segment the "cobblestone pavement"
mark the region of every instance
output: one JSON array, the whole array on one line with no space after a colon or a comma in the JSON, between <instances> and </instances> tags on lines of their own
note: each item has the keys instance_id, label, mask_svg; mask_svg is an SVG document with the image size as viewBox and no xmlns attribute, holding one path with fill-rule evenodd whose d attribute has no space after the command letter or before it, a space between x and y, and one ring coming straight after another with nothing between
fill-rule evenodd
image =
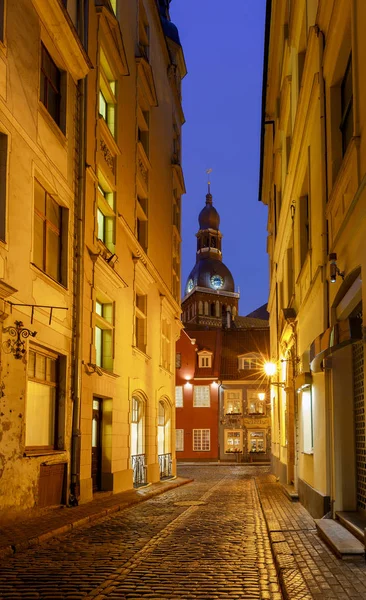
<instances>
[{"instance_id":1,"label":"cobblestone pavement","mask_svg":"<svg viewBox=\"0 0 366 600\"><path fill-rule=\"evenodd\" d=\"M293 600L306 600L310 599L319 600L346 600L350 599L366 600L366 564L363 558L343 560L337 558L323 540L317 535L315 523L311 516L299 502L292 502L287 499L281 490L280 486L271 475L261 475L256 481L264 514L266 519L276 563L286 598Z\"/></svg>"},{"instance_id":2,"label":"cobblestone pavement","mask_svg":"<svg viewBox=\"0 0 366 600\"><path fill-rule=\"evenodd\" d=\"M2 560L0 564L0 599L63 599L74 600L82 598L139 600L144 598L180 600L199 599L235 599L282 600L266 527L253 476L268 473L268 467L222 466L190 467L180 467L180 474L186 477L193 476L195 481L101 520L96 523Z\"/></svg>"}]
</instances>

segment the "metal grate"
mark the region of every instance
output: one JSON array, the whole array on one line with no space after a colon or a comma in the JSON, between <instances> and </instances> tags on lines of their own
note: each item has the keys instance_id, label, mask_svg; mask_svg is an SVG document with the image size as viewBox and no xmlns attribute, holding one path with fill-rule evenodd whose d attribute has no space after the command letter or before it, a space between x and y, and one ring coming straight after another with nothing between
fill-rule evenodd
<instances>
[{"instance_id":1,"label":"metal grate","mask_svg":"<svg viewBox=\"0 0 366 600\"><path fill-rule=\"evenodd\" d=\"M355 431L356 455L357 492L357 507L366 511L366 460L365 437L365 420L364 397L364 355L363 342L359 342L353 345L353 385L354 407Z\"/></svg>"}]
</instances>

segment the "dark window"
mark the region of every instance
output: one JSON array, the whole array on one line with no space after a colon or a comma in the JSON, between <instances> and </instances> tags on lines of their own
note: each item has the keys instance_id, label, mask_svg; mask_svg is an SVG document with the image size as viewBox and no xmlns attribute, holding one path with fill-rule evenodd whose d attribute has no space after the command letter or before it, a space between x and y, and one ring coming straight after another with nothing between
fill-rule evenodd
<instances>
[{"instance_id":1,"label":"dark window","mask_svg":"<svg viewBox=\"0 0 366 600\"><path fill-rule=\"evenodd\" d=\"M61 73L42 43L41 50L41 72L40 95L40 99L57 125L60 126L60 117L61 95L60 87L61 83Z\"/></svg>"},{"instance_id":2,"label":"dark window","mask_svg":"<svg viewBox=\"0 0 366 600\"><path fill-rule=\"evenodd\" d=\"M340 127L342 135L342 150L344 155L346 151L353 134L353 99L352 76L352 56L351 54L341 85L341 109L342 115Z\"/></svg>"},{"instance_id":3,"label":"dark window","mask_svg":"<svg viewBox=\"0 0 366 600\"><path fill-rule=\"evenodd\" d=\"M303 196L299 199L300 207L300 268L304 264L307 254L310 248L310 232L309 209L309 199L307 195Z\"/></svg>"},{"instance_id":4,"label":"dark window","mask_svg":"<svg viewBox=\"0 0 366 600\"><path fill-rule=\"evenodd\" d=\"M8 139L6 135L0 132L0 240L5 241L6 225L6 196L7 174L7 155Z\"/></svg>"},{"instance_id":5,"label":"dark window","mask_svg":"<svg viewBox=\"0 0 366 600\"><path fill-rule=\"evenodd\" d=\"M55 201L37 181L35 181L34 212L34 233L33 256L34 264L55 280L61 283L62 279L61 259L62 261L62 208Z\"/></svg>"},{"instance_id":6,"label":"dark window","mask_svg":"<svg viewBox=\"0 0 366 600\"><path fill-rule=\"evenodd\" d=\"M181 353L176 353L176 369L181 368Z\"/></svg>"}]
</instances>

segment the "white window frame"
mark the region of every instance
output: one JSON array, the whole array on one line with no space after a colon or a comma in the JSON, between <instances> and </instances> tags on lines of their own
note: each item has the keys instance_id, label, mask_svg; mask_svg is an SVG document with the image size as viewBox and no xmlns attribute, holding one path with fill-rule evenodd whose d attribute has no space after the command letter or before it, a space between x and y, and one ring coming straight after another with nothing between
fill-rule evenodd
<instances>
[{"instance_id":1,"label":"white window frame","mask_svg":"<svg viewBox=\"0 0 366 600\"><path fill-rule=\"evenodd\" d=\"M102 95L104 100L106 103L106 113L104 116L100 111L99 114L106 124L112 136L115 137L116 133L117 95L117 78L113 72L103 46L100 49L100 69L99 82L98 105L98 111L100 106L100 95Z\"/></svg>"},{"instance_id":2,"label":"white window frame","mask_svg":"<svg viewBox=\"0 0 366 600\"><path fill-rule=\"evenodd\" d=\"M97 197L97 237L106 247L111 253L115 252L116 219L115 208L115 194L107 183L105 178L103 176L98 184ZM100 215L102 216L103 222L102 224Z\"/></svg>"},{"instance_id":3,"label":"white window frame","mask_svg":"<svg viewBox=\"0 0 366 600\"><path fill-rule=\"evenodd\" d=\"M175 404L176 408L180 408L184 406L184 391L183 385L179 385L175 387Z\"/></svg>"},{"instance_id":4,"label":"white window frame","mask_svg":"<svg viewBox=\"0 0 366 600\"><path fill-rule=\"evenodd\" d=\"M248 414L253 415L257 415L264 416L266 413L266 400L260 400L258 395L264 392L258 392L258 390L247 390L247 410ZM255 404L255 410L251 410L251 404ZM261 412L260 408L264 409Z\"/></svg>"},{"instance_id":5,"label":"white window frame","mask_svg":"<svg viewBox=\"0 0 366 600\"><path fill-rule=\"evenodd\" d=\"M263 361L260 354L253 353L247 354L238 356L238 370L258 370L262 368Z\"/></svg>"},{"instance_id":6,"label":"white window frame","mask_svg":"<svg viewBox=\"0 0 366 600\"><path fill-rule=\"evenodd\" d=\"M224 406L225 414L236 414L240 415L243 411L242 402L242 389L224 389ZM230 405L238 404L239 411L230 410Z\"/></svg>"},{"instance_id":7,"label":"white window frame","mask_svg":"<svg viewBox=\"0 0 366 600\"><path fill-rule=\"evenodd\" d=\"M251 436L254 434L263 436L263 450L261 451L256 450L255 452L266 452L266 430L262 429L253 430L251 429L249 430L248 431L248 451L250 454L251 450Z\"/></svg>"},{"instance_id":8,"label":"white window frame","mask_svg":"<svg viewBox=\"0 0 366 600\"><path fill-rule=\"evenodd\" d=\"M203 385L194 385L193 402L193 407L200 408L208 408L211 406L210 401L210 386Z\"/></svg>"},{"instance_id":9,"label":"white window frame","mask_svg":"<svg viewBox=\"0 0 366 600\"><path fill-rule=\"evenodd\" d=\"M213 355L212 352L204 351L202 351L197 353L198 357L198 367L201 368L212 368L212 359Z\"/></svg>"},{"instance_id":10,"label":"white window frame","mask_svg":"<svg viewBox=\"0 0 366 600\"><path fill-rule=\"evenodd\" d=\"M224 440L225 454L238 454L243 452L243 431L239 429L225 429L224 434ZM239 440L239 444L229 444L229 439L234 437ZM229 449L229 446L232 446L232 449ZM235 436L231 435L235 433Z\"/></svg>"},{"instance_id":11,"label":"white window frame","mask_svg":"<svg viewBox=\"0 0 366 600\"><path fill-rule=\"evenodd\" d=\"M179 452L184 451L184 429L176 429L176 452Z\"/></svg>"},{"instance_id":12,"label":"white window frame","mask_svg":"<svg viewBox=\"0 0 366 600\"><path fill-rule=\"evenodd\" d=\"M193 451L206 452L210 451L210 429L192 429L192 443Z\"/></svg>"}]
</instances>

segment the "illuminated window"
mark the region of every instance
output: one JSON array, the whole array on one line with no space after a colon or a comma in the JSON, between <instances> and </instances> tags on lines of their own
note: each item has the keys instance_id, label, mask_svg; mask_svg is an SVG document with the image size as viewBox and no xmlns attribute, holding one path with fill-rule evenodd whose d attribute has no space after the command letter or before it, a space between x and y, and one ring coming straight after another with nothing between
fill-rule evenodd
<instances>
[{"instance_id":1,"label":"illuminated window","mask_svg":"<svg viewBox=\"0 0 366 600\"><path fill-rule=\"evenodd\" d=\"M210 429L193 429L193 451L210 451Z\"/></svg>"},{"instance_id":2,"label":"illuminated window","mask_svg":"<svg viewBox=\"0 0 366 600\"><path fill-rule=\"evenodd\" d=\"M225 453L242 453L242 430L225 430Z\"/></svg>"},{"instance_id":3,"label":"illuminated window","mask_svg":"<svg viewBox=\"0 0 366 600\"><path fill-rule=\"evenodd\" d=\"M162 327L161 331L162 339L162 360L161 364L166 370L170 371L171 365L171 326L167 320L163 319L162 322Z\"/></svg>"},{"instance_id":4,"label":"illuminated window","mask_svg":"<svg viewBox=\"0 0 366 600\"><path fill-rule=\"evenodd\" d=\"M258 390L254 391L252 390L248 390L247 395L247 405L248 413L250 414L265 415L265 395L263 399L263 392L258 392Z\"/></svg>"},{"instance_id":5,"label":"illuminated window","mask_svg":"<svg viewBox=\"0 0 366 600\"><path fill-rule=\"evenodd\" d=\"M146 352L147 338L146 340L147 332L147 296L137 293L135 295L135 346L143 352Z\"/></svg>"},{"instance_id":6,"label":"illuminated window","mask_svg":"<svg viewBox=\"0 0 366 600\"><path fill-rule=\"evenodd\" d=\"M209 386L194 386L194 391L193 406L196 407L210 407L210 390Z\"/></svg>"},{"instance_id":7,"label":"illuminated window","mask_svg":"<svg viewBox=\"0 0 366 600\"><path fill-rule=\"evenodd\" d=\"M183 407L183 386L176 386L175 389L175 403L176 407Z\"/></svg>"},{"instance_id":8,"label":"illuminated window","mask_svg":"<svg viewBox=\"0 0 366 600\"><path fill-rule=\"evenodd\" d=\"M115 202L114 193L106 188L105 184L100 183L98 186L97 220L97 238L102 241L111 253L114 253L115 249L115 223L116 219L115 212Z\"/></svg>"},{"instance_id":9,"label":"illuminated window","mask_svg":"<svg viewBox=\"0 0 366 600\"><path fill-rule=\"evenodd\" d=\"M113 337L114 332L113 321L113 304L101 302L97 298L95 305L95 338L96 364L99 367L112 371L113 369Z\"/></svg>"},{"instance_id":10,"label":"illuminated window","mask_svg":"<svg viewBox=\"0 0 366 600\"><path fill-rule=\"evenodd\" d=\"M242 414L242 390L224 390L224 402L225 414Z\"/></svg>"},{"instance_id":11,"label":"illuminated window","mask_svg":"<svg viewBox=\"0 0 366 600\"><path fill-rule=\"evenodd\" d=\"M184 451L184 430L182 429L176 429L176 451Z\"/></svg>"},{"instance_id":12,"label":"illuminated window","mask_svg":"<svg viewBox=\"0 0 366 600\"><path fill-rule=\"evenodd\" d=\"M26 432L25 443L28 448L36 447L46 449L57 449L58 384L59 357L55 354L30 350L28 360L28 377L25 420L26 426Z\"/></svg>"},{"instance_id":13,"label":"illuminated window","mask_svg":"<svg viewBox=\"0 0 366 600\"><path fill-rule=\"evenodd\" d=\"M148 199L138 196L137 199L136 229L136 237L142 248L146 253L148 248Z\"/></svg>"},{"instance_id":14,"label":"illuminated window","mask_svg":"<svg viewBox=\"0 0 366 600\"><path fill-rule=\"evenodd\" d=\"M181 368L181 353L176 353L176 367L177 369Z\"/></svg>"},{"instance_id":15,"label":"illuminated window","mask_svg":"<svg viewBox=\"0 0 366 600\"><path fill-rule=\"evenodd\" d=\"M144 432L144 402L137 396L132 398L131 430L131 456L139 455L143 454L145 449Z\"/></svg>"},{"instance_id":16,"label":"illuminated window","mask_svg":"<svg viewBox=\"0 0 366 600\"><path fill-rule=\"evenodd\" d=\"M310 386L309 388L301 392L302 421L303 429L303 449L304 453L313 453L313 409L312 394Z\"/></svg>"},{"instance_id":17,"label":"illuminated window","mask_svg":"<svg viewBox=\"0 0 366 600\"><path fill-rule=\"evenodd\" d=\"M116 133L116 107L117 101L116 78L113 73L104 51L101 47L100 54L100 66L99 89L99 115L105 122L113 137Z\"/></svg>"},{"instance_id":18,"label":"illuminated window","mask_svg":"<svg viewBox=\"0 0 366 600\"><path fill-rule=\"evenodd\" d=\"M263 361L260 355L252 354L246 354L248 355L243 355L238 357L238 366L239 370L250 370L259 369L262 367Z\"/></svg>"},{"instance_id":19,"label":"illuminated window","mask_svg":"<svg viewBox=\"0 0 366 600\"><path fill-rule=\"evenodd\" d=\"M249 431L248 442L248 448L249 452L265 452L266 447L265 440L265 431Z\"/></svg>"}]
</instances>

